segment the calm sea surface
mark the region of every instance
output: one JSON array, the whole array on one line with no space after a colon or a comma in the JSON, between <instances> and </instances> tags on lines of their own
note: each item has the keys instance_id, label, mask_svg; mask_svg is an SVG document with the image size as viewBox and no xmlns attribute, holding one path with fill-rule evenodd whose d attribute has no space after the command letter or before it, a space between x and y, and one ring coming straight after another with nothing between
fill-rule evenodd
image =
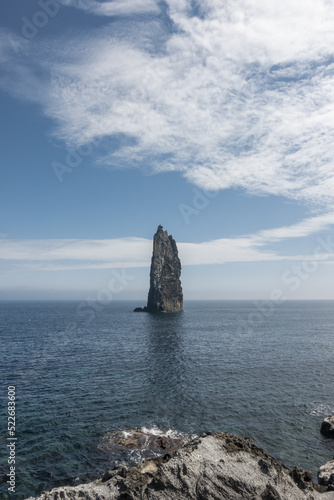
<instances>
[{"instance_id":1,"label":"calm sea surface","mask_svg":"<svg viewBox=\"0 0 334 500\"><path fill-rule=\"evenodd\" d=\"M112 302L93 315L84 314L76 302L0 302L0 331L1 339L0 480L8 473L7 424L7 389L9 385L17 387L16 416L16 496L7 496L7 482L0 483L0 498L25 498L55 486L93 479L120 462L132 463L141 457L132 453L125 455L107 450L104 441L108 432L141 427L178 431L187 434L198 434L207 430L233 432L252 437L261 447L290 466L299 465L315 470L334 456L334 442L320 436L319 429L322 418L334 410L334 301L288 302L262 312L251 302L243 301L185 302L184 314L156 315L131 312L138 302Z\"/></svg>"}]
</instances>

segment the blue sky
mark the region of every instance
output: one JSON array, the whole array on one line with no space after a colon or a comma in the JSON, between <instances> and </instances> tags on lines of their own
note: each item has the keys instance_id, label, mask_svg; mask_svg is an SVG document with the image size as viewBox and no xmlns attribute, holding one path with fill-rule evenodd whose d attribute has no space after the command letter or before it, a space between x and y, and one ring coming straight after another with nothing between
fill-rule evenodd
<instances>
[{"instance_id":1,"label":"blue sky","mask_svg":"<svg viewBox=\"0 0 334 500\"><path fill-rule=\"evenodd\" d=\"M1 198L0 203L0 299L83 298L102 296L146 301L153 234L160 223L176 238L183 267L182 280L185 298L271 300L278 288L287 299L333 299L334 255L334 207L333 131L334 119L334 1L238 0L232 2L204 1L110 0L4 0L0 7Z\"/></svg>"}]
</instances>

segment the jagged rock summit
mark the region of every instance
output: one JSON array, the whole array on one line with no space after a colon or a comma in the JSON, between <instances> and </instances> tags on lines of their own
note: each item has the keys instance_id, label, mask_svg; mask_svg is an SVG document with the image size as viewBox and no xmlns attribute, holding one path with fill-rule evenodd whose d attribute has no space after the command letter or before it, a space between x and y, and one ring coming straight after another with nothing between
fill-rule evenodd
<instances>
[{"instance_id":1,"label":"jagged rock summit","mask_svg":"<svg viewBox=\"0 0 334 500\"><path fill-rule=\"evenodd\" d=\"M134 312L179 312L183 311L183 295L180 278L181 272L181 265L175 240L167 231L163 231L163 227L159 225L157 231L154 236L153 247L153 251L150 274L150 285L147 306L143 308L136 308Z\"/></svg>"}]
</instances>

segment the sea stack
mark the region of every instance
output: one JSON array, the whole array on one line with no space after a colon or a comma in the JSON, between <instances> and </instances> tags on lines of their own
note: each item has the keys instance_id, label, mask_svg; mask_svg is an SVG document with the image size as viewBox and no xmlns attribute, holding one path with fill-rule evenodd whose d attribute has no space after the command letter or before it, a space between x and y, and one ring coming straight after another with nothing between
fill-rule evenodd
<instances>
[{"instance_id":1,"label":"sea stack","mask_svg":"<svg viewBox=\"0 0 334 500\"><path fill-rule=\"evenodd\" d=\"M163 231L163 227L159 225L157 231L154 236L153 247L153 252L150 273L150 285L147 306L143 308L136 308L134 312L158 312L173 313L183 311L183 295L180 278L181 272L181 265L175 240L167 231Z\"/></svg>"}]
</instances>

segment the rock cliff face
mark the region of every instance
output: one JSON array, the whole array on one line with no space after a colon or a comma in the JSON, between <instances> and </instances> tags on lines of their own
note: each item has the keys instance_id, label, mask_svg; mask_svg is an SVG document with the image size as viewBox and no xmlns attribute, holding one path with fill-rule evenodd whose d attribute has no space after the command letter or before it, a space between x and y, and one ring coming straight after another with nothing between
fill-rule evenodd
<instances>
[{"instance_id":1,"label":"rock cliff face","mask_svg":"<svg viewBox=\"0 0 334 500\"><path fill-rule=\"evenodd\" d=\"M136 308L134 312L179 312L183 311L183 295L180 278L181 272L181 263L178 254L176 243L172 236L168 235L167 231L163 231L163 227L159 225L153 241L153 251L150 274L150 286L147 306L143 308Z\"/></svg>"},{"instance_id":2,"label":"rock cliff face","mask_svg":"<svg viewBox=\"0 0 334 500\"><path fill-rule=\"evenodd\" d=\"M38 500L171 500L195 499L200 500L334 500L334 491L329 487L319 486L312 482L312 473L297 467L291 470L259 448L251 439L225 433L212 434L208 433L187 443L179 449L156 458L150 459L130 468L123 466L106 472L102 478L90 483L73 487L56 488L39 496Z\"/></svg>"}]
</instances>

